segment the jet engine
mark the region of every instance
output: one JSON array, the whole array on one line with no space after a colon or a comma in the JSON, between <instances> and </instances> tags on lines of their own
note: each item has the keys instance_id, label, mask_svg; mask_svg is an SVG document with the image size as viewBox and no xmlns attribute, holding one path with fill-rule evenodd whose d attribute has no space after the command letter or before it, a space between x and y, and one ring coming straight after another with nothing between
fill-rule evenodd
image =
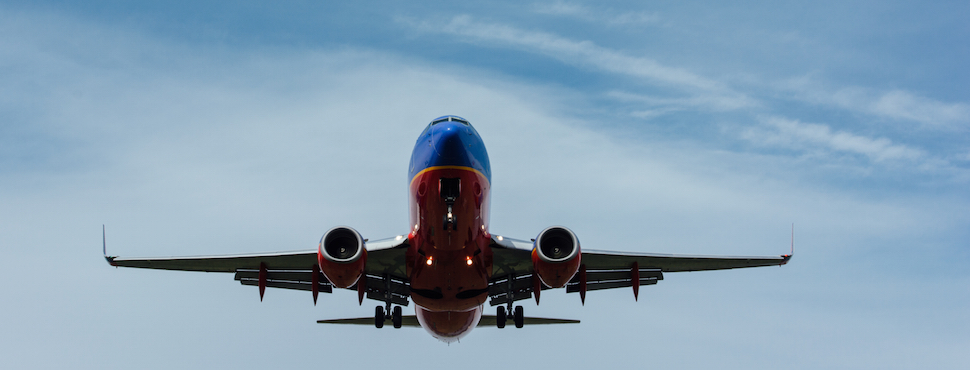
<instances>
[{"instance_id":1,"label":"jet engine","mask_svg":"<svg viewBox=\"0 0 970 370\"><path fill-rule=\"evenodd\" d=\"M357 231L351 228L343 226L339 226L331 229L325 233L321 239L318 249L318 261L321 271L332 284L339 288L348 288L354 285L363 274L366 261L366 252L363 239Z\"/></svg>"},{"instance_id":2,"label":"jet engine","mask_svg":"<svg viewBox=\"0 0 970 370\"><path fill-rule=\"evenodd\" d=\"M544 229L535 240L532 255L533 266L536 274L545 285L554 288L559 288L565 286L578 270L581 262L580 244L575 234L567 228L559 226L554 226Z\"/></svg>"}]
</instances>

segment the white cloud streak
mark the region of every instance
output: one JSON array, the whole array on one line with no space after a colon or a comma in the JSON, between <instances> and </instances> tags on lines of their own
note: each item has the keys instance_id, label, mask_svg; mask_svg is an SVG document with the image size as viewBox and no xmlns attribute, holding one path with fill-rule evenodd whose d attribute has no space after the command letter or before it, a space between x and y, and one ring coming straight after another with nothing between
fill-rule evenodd
<instances>
[{"instance_id":1,"label":"white cloud streak","mask_svg":"<svg viewBox=\"0 0 970 370\"><path fill-rule=\"evenodd\" d=\"M667 112L681 111L689 109L705 109L715 111L728 111L740 109L753 106L758 103L753 100L743 96L734 97L707 95L702 94L683 98L674 98L650 96L620 91L611 91L605 94L611 98L624 102L630 102L660 108L658 109Z\"/></svg>"},{"instance_id":2,"label":"white cloud streak","mask_svg":"<svg viewBox=\"0 0 970 370\"><path fill-rule=\"evenodd\" d=\"M874 93L860 88L846 88L835 92L832 96L833 101L838 105L848 109L862 110L873 115L900 120L915 121L934 128L967 128L967 124L970 123L970 105L962 103L945 103L919 96L903 90L893 90L882 93Z\"/></svg>"},{"instance_id":3,"label":"white cloud streak","mask_svg":"<svg viewBox=\"0 0 970 370\"><path fill-rule=\"evenodd\" d=\"M588 66L604 71L641 79L645 82L681 89L711 102L712 108L720 110L729 107L746 107L758 104L754 99L733 90L721 83L693 73L685 69L666 66L650 58L633 56L600 46L590 41L575 41L549 33L523 30L509 25L479 22L466 15L458 15L443 25L400 19L418 29L427 32L439 32L466 38L470 40L493 43L540 53L570 64Z\"/></svg>"},{"instance_id":4,"label":"white cloud streak","mask_svg":"<svg viewBox=\"0 0 970 370\"><path fill-rule=\"evenodd\" d=\"M560 1L556 1L551 3L536 3L533 7L534 12L538 14L573 17L585 21L621 26L636 25L654 25L659 23L661 19L659 15L655 13L641 12L616 12L609 10L592 9L581 4Z\"/></svg>"},{"instance_id":5,"label":"white cloud streak","mask_svg":"<svg viewBox=\"0 0 970 370\"><path fill-rule=\"evenodd\" d=\"M842 131L833 130L827 125L808 123L804 123L794 120L778 117L767 117L762 120L764 124L764 128L748 128L741 133L741 137L761 145L780 147L785 147L810 151L821 151L847 153L865 156L875 162L896 161L913 161L922 159L927 155L920 150L897 144L886 138L870 138Z\"/></svg>"},{"instance_id":6,"label":"white cloud streak","mask_svg":"<svg viewBox=\"0 0 970 370\"><path fill-rule=\"evenodd\" d=\"M795 98L809 103L840 108L849 111L892 120L919 123L921 129L938 130L964 130L970 127L970 104L957 102L944 102L900 89L881 91L855 86L836 88L827 87L806 77L802 77L782 82L778 85L779 89L795 92Z\"/></svg>"}]
</instances>

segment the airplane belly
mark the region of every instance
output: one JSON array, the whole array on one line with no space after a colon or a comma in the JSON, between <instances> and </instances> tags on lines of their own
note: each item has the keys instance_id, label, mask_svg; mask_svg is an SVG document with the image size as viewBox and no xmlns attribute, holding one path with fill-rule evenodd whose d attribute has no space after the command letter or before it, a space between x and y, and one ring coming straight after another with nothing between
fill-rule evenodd
<instances>
[{"instance_id":1,"label":"airplane belly","mask_svg":"<svg viewBox=\"0 0 970 370\"><path fill-rule=\"evenodd\" d=\"M490 236L488 232L488 180L479 172L467 167L444 166L429 168L417 174L410 183L412 231L410 235L409 270L411 297L414 303L430 311L466 311L482 305L488 297L488 283L492 269L491 251L489 247Z\"/></svg>"}]
</instances>

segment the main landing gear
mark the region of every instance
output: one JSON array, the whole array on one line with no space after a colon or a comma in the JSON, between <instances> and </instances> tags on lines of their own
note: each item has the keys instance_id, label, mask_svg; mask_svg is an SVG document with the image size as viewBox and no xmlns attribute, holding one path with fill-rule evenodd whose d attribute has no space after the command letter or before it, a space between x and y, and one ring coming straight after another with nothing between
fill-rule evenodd
<instances>
[{"instance_id":1,"label":"main landing gear","mask_svg":"<svg viewBox=\"0 0 970 370\"><path fill-rule=\"evenodd\" d=\"M402 308L399 306L394 306L392 311L391 282L389 274L384 274L383 277L385 297L385 307L380 306L376 306L375 311L375 328L382 328L385 322L388 318L385 316L390 315L390 319L394 328L402 328Z\"/></svg>"},{"instance_id":2,"label":"main landing gear","mask_svg":"<svg viewBox=\"0 0 970 370\"><path fill-rule=\"evenodd\" d=\"M508 317L505 306L498 306L496 309L496 323L498 328L505 328ZM515 306L512 316L513 321L516 328L522 328L524 325L524 310L522 306ZM509 310L513 309L512 308L510 303Z\"/></svg>"},{"instance_id":3,"label":"main landing gear","mask_svg":"<svg viewBox=\"0 0 970 370\"><path fill-rule=\"evenodd\" d=\"M386 320L390 319L394 328L402 328L402 308L399 306L395 306L392 311L387 313L391 315L388 319L387 314L386 316L384 307L380 306L376 306L375 311L375 328L382 328Z\"/></svg>"}]
</instances>

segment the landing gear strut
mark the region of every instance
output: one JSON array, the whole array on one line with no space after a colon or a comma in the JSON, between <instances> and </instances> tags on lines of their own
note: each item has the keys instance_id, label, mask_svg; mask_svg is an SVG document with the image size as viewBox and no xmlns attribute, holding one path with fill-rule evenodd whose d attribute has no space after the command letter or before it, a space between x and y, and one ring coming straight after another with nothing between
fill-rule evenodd
<instances>
[{"instance_id":1,"label":"landing gear strut","mask_svg":"<svg viewBox=\"0 0 970 370\"><path fill-rule=\"evenodd\" d=\"M453 213L453 206L460 194L460 178L439 178L439 192L441 197L447 205L447 212L443 218L443 229L448 230L457 231L457 226L455 216Z\"/></svg>"},{"instance_id":2,"label":"landing gear strut","mask_svg":"<svg viewBox=\"0 0 970 370\"><path fill-rule=\"evenodd\" d=\"M513 302L512 298L514 290L513 287L513 282L515 279L514 271L507 279L507 300L506 304L507 308L499 305L496 309L496 324L498 328L505 328L509 313L512 315L513 322L516 328L522 328L524 325L524 310L522 306L515 306L513 311Z\"/></svg>"},{"instance_id":3,"label":"landing gear strut","mask_svg":"<svg viewBox=\"0 0 970 370\"><path fill-rule=\"evenodd\" d=\"M402 308L399 306L394 306L392 310L391 282L389 274L385 274L381 277L383 278L385 297L384 295L385 307L379 306L375 307L375 328L382 328L385 322L388 318L385 316L390 315L391 322L394 328L401 328L403 323L402 316Z\"/></svg>"}]
</instances>

